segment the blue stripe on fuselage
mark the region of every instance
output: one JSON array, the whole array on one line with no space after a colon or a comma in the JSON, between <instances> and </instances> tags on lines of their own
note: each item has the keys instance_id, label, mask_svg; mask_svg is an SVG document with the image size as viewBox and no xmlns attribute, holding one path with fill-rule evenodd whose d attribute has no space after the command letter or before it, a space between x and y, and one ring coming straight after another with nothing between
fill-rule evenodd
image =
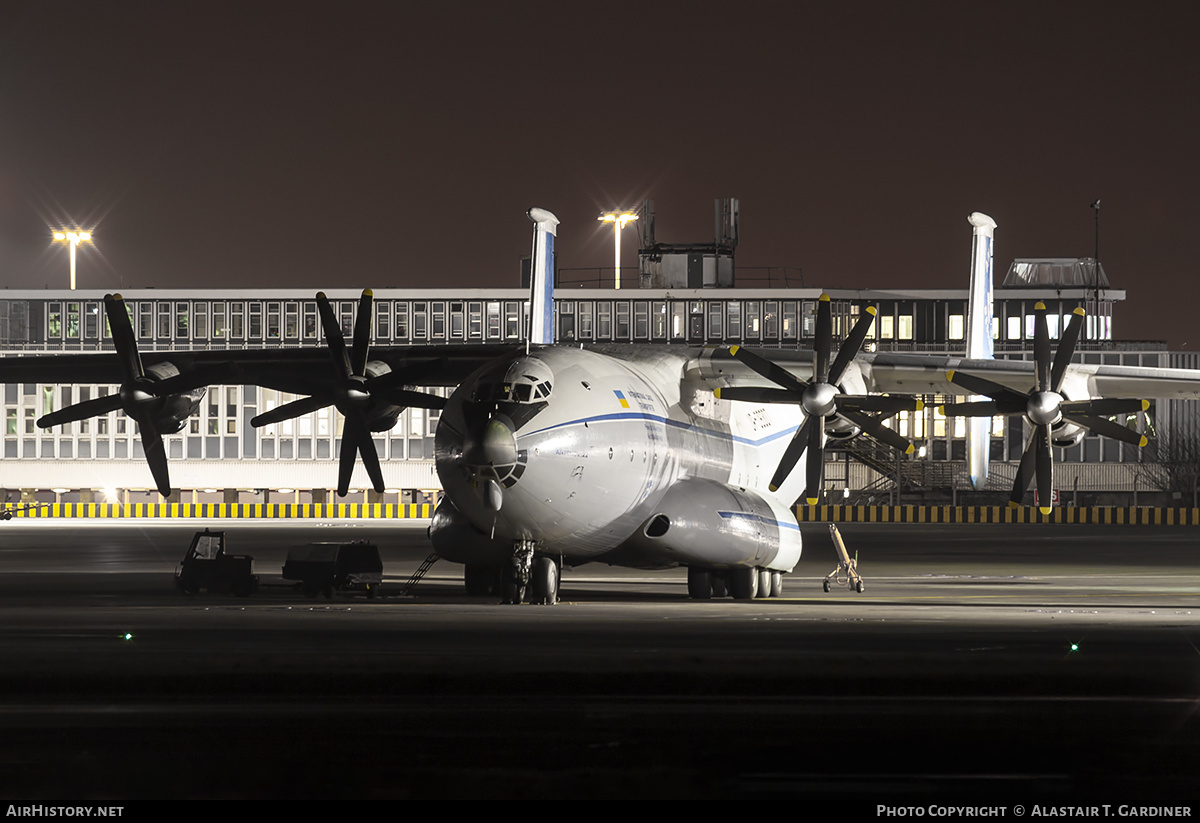
<instances>
[{"instance_id":1,"label":"blue stripe on fuselage","mask_svg":"<svg viewBox=\"0 0 1200 823\"><path fill-rule=\"evenodd\" d=\"M599 422L622 420L640 420L654 422L684 430L689 430L704 435L730 440L736 443L758 447L783 437L793 435L799 427L795 426L773 433L765 437L755 440L734 435L732 433L703 428L696 425L674 420L660 416L630 411L591 416L553 425L525 434L517 435L522 437L540 434L561 428Z\"/></svg>"},{"instance_id":2,"label":"blue stripe on fuselage","mask_svg":"<svg viewBox=\"0 0 1200 823\"><path fill-rule=\"evenodd\" d=\"M794 522L790 523L771 518L745 512L725 511L717 511L719 516L726 519L744 519L769 525L773 524L780 527L800 531L798 523Z\"/></svg>"}]
</instances>

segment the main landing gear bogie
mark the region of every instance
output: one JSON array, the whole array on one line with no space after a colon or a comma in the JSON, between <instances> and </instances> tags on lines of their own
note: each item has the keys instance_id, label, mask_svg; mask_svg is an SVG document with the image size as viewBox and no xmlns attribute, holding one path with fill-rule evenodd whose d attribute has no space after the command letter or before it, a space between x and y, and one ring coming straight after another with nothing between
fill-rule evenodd
<instances>
[{"instance_id":1,"label":"main landing gear bogie","mask_svg":"<svg viewBox=\"0 0 1200 823\"><path fill-rule=\"evenodd\" d=\"M469 594L487 594L491 574L498 578L496 590L500 593L502 604L520 604L524 602L542 605L553 605L557 603L561 577L561 565L557 558L547 555L534 554L533 542L521 542L514 550L513 554L499 570L497 576L495 570L485 571L485 567L469 566L464 575Z\"/></svg>"},{"instance_id":2,"label":"main landing gear bogie","mask_svg":"<svg viewBox=\"0 0 1200 823\"><path fill-rule=\"evenodd\" d=\"M759 598L781 597L783 593L783 573L775 570L747 567L721 570L698 567L688 567L688 594L693 599L702 600L725 597L727 593L736 600L749 600Z\"/></svg>"}]
</instances>

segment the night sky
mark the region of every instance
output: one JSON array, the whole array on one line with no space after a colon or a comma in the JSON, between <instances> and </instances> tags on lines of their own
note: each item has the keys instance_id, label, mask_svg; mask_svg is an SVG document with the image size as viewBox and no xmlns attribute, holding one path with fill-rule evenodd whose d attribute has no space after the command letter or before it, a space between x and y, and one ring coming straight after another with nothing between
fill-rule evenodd
<instances>
[{"instance_id":1,"label":"night sky","mask_svg":"<svg viewBox=\"0 0 1200 823\"><path fill-rule=\"evenodd\" d=\"M965 288L970 256L968 213L979 209L995 218L998 278L1014 257L1093 255L1093 200L1101 198L1100 255L1113 286L1130 294L1117 316L1116 336L1200 347L1192 325L1200 279L1194 248L1200 141L1199 5L1190 2L886 3L387 3L57 2L0 0L0 288L67 287L67 250L49 239L52 225L95 227L95 246L79 259L79 287L104 291L148 286L341 288L514 286L532 233L524 211L533 204L557 212L559 268L612 267L612 234L595 220L600 210L655 200L661 242L710 241L714 196L739 197L742 214L738 267L799 267L807 286ZM625 264L633 266L637 244L631 231L624 246Z\"/></svg>"}]
</instances>

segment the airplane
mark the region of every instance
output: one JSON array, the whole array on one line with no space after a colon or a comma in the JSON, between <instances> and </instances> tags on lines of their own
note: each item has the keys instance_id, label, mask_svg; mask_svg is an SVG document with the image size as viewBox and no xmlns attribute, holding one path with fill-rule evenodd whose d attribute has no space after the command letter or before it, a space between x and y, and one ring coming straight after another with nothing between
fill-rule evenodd
<instances>
[{"instance_id":1,"label":"airplane","mask_svg":"<svg viewBox=\"0 0 1200 823\"><path fill-rule=\"evenodd\" d=\"M384 490L371 432L389 430L405 406L442 409L435 437L435 466L445 492L430 522L429 537L438 556L463 565L468 592L498 594L508 603L557 601L562 568L595 562L642 568L687 567L689 596L778 597L801 554L802 540L792 507L799 497L815 503L820 493L826 440L831 436L869 436L910 454L913 445L882 422L899 411L919 409L918 395L987 394L1004 414L1029 393L1051 402L1068 422L1108 433L1101 405L1075 406L1096 397L1123 397L1136 386L1144 396L1200 398L1200 371L1068 364L1061 354L1053 364L990 360L860 351L875 315L868 305L835 356L828 296L818 301L814 350L754 351L745 347L625 345L566 346L554 341L551 262L558 217L535 207L526 214L535 223L530 332L525 344L371 347L372 293L364 290L349 347L323 293L317 297L326 348L139 353L121 297L104 298L116 353L0 357L0 382L119 382L119 393L63 408L37 421L46 427L120 409L137 422L156 486L165 496L171 489L160 434L178 431L197 408L206 385L257 385L303 396L256 418L259 427L333 404L345 418L337 490L344 496L360 456L376 490ZM1033 445L1027 475L1043 482L1043 446ZM454 387L448 399L419 391L416 386Z\"/></svg>"}]
</instances>

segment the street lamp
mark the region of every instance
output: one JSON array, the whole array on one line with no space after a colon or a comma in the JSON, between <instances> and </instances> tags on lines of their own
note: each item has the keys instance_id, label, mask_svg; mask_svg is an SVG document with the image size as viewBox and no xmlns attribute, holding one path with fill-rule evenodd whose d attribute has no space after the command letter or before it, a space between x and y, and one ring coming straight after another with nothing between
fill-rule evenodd
<instances>
[{"instance_id":1,"label":"street lamp","mask_svg":"<svg viewBox=\"0 0 1200 823\"><path fill-rule=\"evenodd\" d=\"M621 253L620 240L622 228L628 223L638 219L635 213L617 209L613 211L601 214L598 219L602 222L612 223L614 227L615 267L615 288L619 290L621 286L620 259Z\"/></svg>"},{"instance_id":2,"label":"street lamp","mask_svg":"<svg viewBox=\"0 0 1200 823\"><path fill-rule=\"evenodd\" d=\"M56 241L61 241L69 243L70 268L70 290L76 290L76 248L82 242L86 242L91 240L91 233L84 231L56 231L53 236Z\"/></svg>"}]
</instances>

